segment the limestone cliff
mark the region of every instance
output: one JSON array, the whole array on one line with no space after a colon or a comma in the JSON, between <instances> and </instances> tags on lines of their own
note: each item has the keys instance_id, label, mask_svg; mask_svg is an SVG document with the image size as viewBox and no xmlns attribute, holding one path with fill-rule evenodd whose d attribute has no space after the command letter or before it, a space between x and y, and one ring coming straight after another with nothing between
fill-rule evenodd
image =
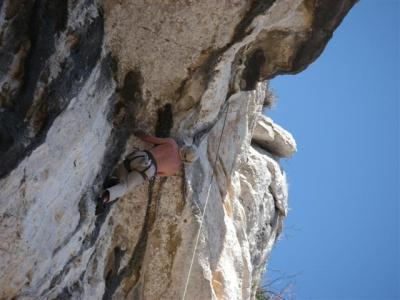
<instances>
[{"instance_id":1,"label":"limestone cliff","mask_svg":"<svg viewBox=\"0 0 400 300\"><path fill-rule=\"evenodd\" d=\"M267 88L266 81L278 74L299 72L317 58L355 0L251 0L202 1L180 0L173 1L117 0L0 0L0 31L0 299L181 299L207 194L209 199L185 299L254 299L255 290L272 246L282 229L282 222L287 213L287 192L285 175L279 164L279 157L290 157L297 147L289 133L261 114ZM171 136L180 141L197 144L200 157L194 164L185 166L179 175L143 184L101 215L95 216L96 200L105 178L132 147L150 148L131 134L133 128L140 128L160 136Z\"/></svg>"}]
</instances>

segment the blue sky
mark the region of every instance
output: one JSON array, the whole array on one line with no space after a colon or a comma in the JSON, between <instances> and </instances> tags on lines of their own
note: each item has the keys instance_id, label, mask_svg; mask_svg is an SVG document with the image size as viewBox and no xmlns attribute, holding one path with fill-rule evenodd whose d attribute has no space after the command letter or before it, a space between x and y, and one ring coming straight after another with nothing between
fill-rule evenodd
<instances>
[{"instance_id":1,"label":"blue sky","mask_svg":"<svg viewBox=\"0 0 400 300\"><path fill-rule=\"evenodd\" d=\"M289 186L289 213L282 238L276 245L271 256L264 284L276 278L296 276L277 281L272 288L276 290L290 282L294 282L293 299L327 300L358 299L385 300L400 299L400 285L399 172L399 120L400 114L399 105L400 63L399 56L400 0L362 0L353 8L335 33L322 55L308 69L297 75L279 76L270 82L278 97L278 102L275 108L267 114L294 135L298 145L298 153L290 160L281 161L288 176Z\"/></svg>"}]
</instances>

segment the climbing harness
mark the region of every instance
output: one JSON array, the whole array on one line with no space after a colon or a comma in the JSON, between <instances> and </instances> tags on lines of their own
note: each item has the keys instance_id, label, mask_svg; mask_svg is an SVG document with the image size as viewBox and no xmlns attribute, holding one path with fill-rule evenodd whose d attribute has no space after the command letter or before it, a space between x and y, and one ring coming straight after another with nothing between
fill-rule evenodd
<instances>
[{"instance_id":1,"label":"climbing harness","mask_svg":"<svg viewBox=\"0 0 400 300\"><path fill-rule=\"evenodd\" d=\"M212 172L209 186L207 191L205 204L204 207L201 217L200 222L200 226L198 231L196 240L189 269L182 298L182 300L185 300L185 298L190 278L191 271L194 261L195 254L197 249L199 238L201 231L205 214L209 198L210 191L211 189L214 176L214 170L219 154L220 147L223 133L225 128L226 121L229 109L230 103L231 102L228 102L225 114L222 130L220 135L216 154L214 162L212 169Z\"/></svg>"},{"instance_id":2,"label":"climbing harness","mask_svg":"<svg viewBox=\"0 0 400 300\"><path fill-rule=\"evenodd\" d=\"M138 172L145 180L151 180L157 173L157 163L154 157L150 151L146 150L135 150L129 154L123 162L125 168L128 173L134 170ZM132 165L134 166L132 169Z\"/></svg>"}]
</instances>

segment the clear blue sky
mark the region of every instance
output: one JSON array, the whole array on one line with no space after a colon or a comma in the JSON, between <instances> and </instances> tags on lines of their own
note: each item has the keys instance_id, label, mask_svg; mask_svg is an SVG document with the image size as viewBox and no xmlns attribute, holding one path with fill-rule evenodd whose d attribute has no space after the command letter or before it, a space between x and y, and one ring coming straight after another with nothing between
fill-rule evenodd
<instances>
[{"instance_id":1,"label":"clear blue sky","mask_svg":"<svg viewBox=\"0 0 400 300\"><path fill-rule=\"evenodd\" d=\"M281 161L289 180L289 214L282 239L275 246L268 266L269 272L263 283L282 276L298 275L276 282L275 290L289 282L295 283L293 300L359 299L384 300L400 299L400 273L399 180L399 105L400 65L399 56L400 0L361 0L351 11L337 30L320 58L305 71L295 76L279 76L270 82L279 99L276 107L267 114L294 135L298 145L298 151L290 161Z\"/></svg>"}]
</instances>

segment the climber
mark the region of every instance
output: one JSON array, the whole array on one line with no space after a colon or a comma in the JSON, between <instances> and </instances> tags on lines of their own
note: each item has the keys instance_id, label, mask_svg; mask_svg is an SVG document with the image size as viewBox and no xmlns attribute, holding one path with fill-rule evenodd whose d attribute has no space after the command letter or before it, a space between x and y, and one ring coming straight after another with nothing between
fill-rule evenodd
<instances>
[{"instance_id":1,"label":"climber","mask_svg":"<svg viewBox=\"0 0 400 300\"><path fill-rule=\"evenodd\" d=\"M136 150L129 154L121 164L117 166L115 175L109 177L105 185L105 189L100 198L96 210L96 214L101 213L105 206L109 205L115 202L129 191L146 180L150 180L156 176L171 176L176 174L182 166L182 162L191 163L197 159L197 150L195 146L191 145L185 145L180 148L175 140L171 138L160 138L149 135L141 131L138 131L134 134L146 142L157 145L149 150Z\"/></svg>"}]
</instances>

